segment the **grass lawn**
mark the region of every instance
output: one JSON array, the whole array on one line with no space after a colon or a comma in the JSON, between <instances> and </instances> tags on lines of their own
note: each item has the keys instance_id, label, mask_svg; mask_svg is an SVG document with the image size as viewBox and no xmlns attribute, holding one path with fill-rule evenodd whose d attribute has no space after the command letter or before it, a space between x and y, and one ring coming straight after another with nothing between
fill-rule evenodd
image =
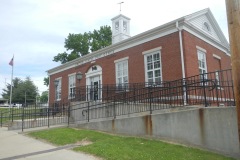
<instances>
[{"instance_id":1,"label":"grass lawn","mask_svg":"<svg viewBox=\"0 0 240 160\"><path fill-rule=\"evenodd\" d=\"M80 151L88 153L102 158L108 160L233 160L233 158L226 157L214 153L193 148L176 145L163 142L156 140L152 140L148 139L131 137L112 135L105 133L95 131L87 130L81 130L70 128L58 128L56 129L52 129L29 133L29 135L38 139L43 139L47 141L56 145L63 145L76 143L83 140L91 141L92 144L85 146L74 148L75 151Z\"/></svg>"}]
</instances>

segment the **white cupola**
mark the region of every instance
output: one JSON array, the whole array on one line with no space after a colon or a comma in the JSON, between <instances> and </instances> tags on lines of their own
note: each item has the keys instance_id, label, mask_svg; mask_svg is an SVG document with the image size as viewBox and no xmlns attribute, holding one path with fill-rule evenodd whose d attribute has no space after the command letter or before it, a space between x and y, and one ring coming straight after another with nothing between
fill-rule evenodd
<instances>
[{"instance_id":1,"label":"white cupola","mask_svg":"<svg viewBox=\"0 0 240 160\"><path fill-rule=\"evenodd\" d=\"M121 14L111 19L112 21L112 44L114 44L121 41L126 39L130 37L130 18L127 17Z\"/></svg>"}]
</instances>

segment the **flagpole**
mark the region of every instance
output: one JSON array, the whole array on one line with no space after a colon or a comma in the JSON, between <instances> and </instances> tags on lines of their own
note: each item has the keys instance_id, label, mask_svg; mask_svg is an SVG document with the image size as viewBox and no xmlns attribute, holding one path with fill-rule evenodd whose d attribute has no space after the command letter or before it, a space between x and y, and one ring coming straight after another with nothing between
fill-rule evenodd
<instances>
[{"instance_id":1,"label":"flagpole","mask_svg":"<svg viewBox=\"0 0 240 160\"><path fill-rule=\"evenodd\" d=\"M12 59L12 65L11 66L12 66L12 73L11 73L10 105L9 105L9 112L11 107L12 108L12 86L13 86L13 67L15 66L13 64L15 63L13 62L14 61L14 55ZM10 112L9 113L10 113Z\"/></svg>"},{"instance_id":2,"label":"flagpole","mask_svg":"<svg viewBox=\"0 0 240 160\"><path fill-rule=\"evenodd\" d=\"M12 90L13 76L13 67L12 65L12 69L11 80L11 84L10 97L10 107L12 107Z\"/></svg>"}]
</instances>

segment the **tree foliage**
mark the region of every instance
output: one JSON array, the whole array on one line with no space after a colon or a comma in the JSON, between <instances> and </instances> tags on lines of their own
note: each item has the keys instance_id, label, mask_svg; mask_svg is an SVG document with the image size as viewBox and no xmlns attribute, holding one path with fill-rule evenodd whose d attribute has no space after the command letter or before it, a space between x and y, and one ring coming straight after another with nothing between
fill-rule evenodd
<instances>
[{"instance_id":1,"label":"tree foliage","mask_svg":"<svg viewBox=\"0 0 240 160\"><path fill-rule=\"evenodd\" d=\"M57 62L61 62L61 64L63 64L67 62L77 58L83 56L87 54L91 51L92 52L103 48L107 46L111 45L112 34L110 26L102 26L101 25L100 30L95 30L92 32L90 32L82 34L81 33L77 34L71 34L71 32L65 40L65 47L67 51L58 54L57 56L54 56L53 61ZM67 53L68 50L71 53Z\"/></svg>"},{"instance_id":2,"label":"tree foliage","mask_svg":"<svg viewBox=\"0 0 240 160\"><path fill-rule=\"evenodd\" d=\"M92 52L103 48L108 46L111 45L112 40L112 36L111 27L109 26L102 26L101 25L100 30L94 30L91 34L91 38L92 40L90 46L91 46L91 50Z\"/></svg>"},{"instance_id":3,"label":"tree foliage","mask_svg":"<svg viewBox=\"0 0 240 160\"><path fill-rule=\"evenodd\" d=\"M26 98L27 102L34 102L38 93L38 89L30 78L31 77L26 77L26 79L24 80L20 80L22 79L15 77L17 78L13 79L12 96L12 103L24 103L25 101L25 92L26 94ZM6 99L10 99L11 84L7 84L6 87L6 89L3 89L2 96L2 97Z\"/></svg>"},{"instance_id":4,"label":"tree foliage","mask_svg":"<svg viewBox=\"0 0 240 160\"><path fill-rule=\"evenodd\" d=\"M40 101L41 103L45 103L48 102L48 91L44 91L44 93L43 91L40 97Z\"/></svg>"},{"instance_id":5,"label":"tree foliage","mask_svg":"<svg viewBox=\"0 0 240 160\"><path fill-rule=\"evenodd\" d=\"M49 77L44 77L43 82L44 80L44 86L45 84L48 88L49 84Z\"/></svg>"}]
</instances>

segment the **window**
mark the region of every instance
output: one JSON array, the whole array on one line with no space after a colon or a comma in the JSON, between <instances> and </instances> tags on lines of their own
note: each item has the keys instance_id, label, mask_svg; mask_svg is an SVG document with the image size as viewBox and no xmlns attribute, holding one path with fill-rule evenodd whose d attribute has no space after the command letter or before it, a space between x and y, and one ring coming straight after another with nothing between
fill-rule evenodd
<instances>
[{"instance_id":1,"label":"window","mask_svg":"<svg viewBox=\"0 0 240 160\"><path fill-rule=\"evenodd\" d=\"M207 78L207 73L206 75L207 71L206 60L206 56L205 52L204 52L200 50L197 51L198 56L198 60L199 74L201 74L201 78L199 79L203 79L203 75L206 80Z\"/></svg>"},{"instance_id":2,"label":"window","mask_svg":"<svg viewBox=\"0 0 240 160\"><path fill-rule=\"evenodd\" d=\"M58 82L58 85L56 86L55 99L56 100L61 100L61 78L55 80L59 81Z\"/></svg>"},{"instance_id":3,"label":"window","mask_svg":"<svg viewBox=\"0 0 240 160\"><path fill-rule=\"evenodd\" d=\"M115 31L118 32L119 30L119 22L115 22Z\"/></svg>"},{"instance_id":4,"label":"window","mask_svg":"<svg viewBox=\"0 0 240 160\"><path fill-rule=\"evenodd\" d=\"M69 75L69 82L68 80L69 84L68 82L69 86L68 89L69 87L69 91L68 94L69 92L68 98L70 99L75 98L75 94L76 82L76 78L75 74L73 75Z\"/></svg>"},{"instance_id":5,"label":"window","mask_svg":"<svg viewBox=\"0 0 240 160\"><path fill-rule=\"evenodd\" d=\"M127 32L127 22L125 21L123 21L123 31L126 32Z\"/></svg>"},{"instance_id":6,"label":"window","mask_svg":"<svg viewBox=\"0 0 240 160\"><path fill-rule=\"evenodd\" d=\"M119 89L126 89L128 86L128 57L118 60L115 61L116 73L116 84Z\"/></svg>"},{"instance_id":7,"label":"window","mask_svg":"<svg viewBox=\"0 0 240 160\"><path fill-rule=\"evenodd\" d=\"M211 33L211 29L209 24L206 22L204 22L203 25L203 29L208 32Z\"/></svg>"},{"instance_id":8,"label":"window","mask_svg":"<svg viewBox=\"0 0 240 160\"><path fill-rule=\"evenodd\" d=\"M146 54L145 55L145 72L146 82L150 85L157 85L161 84L162 78L161 60L159 48L158 51L153 52Z\"/></svg>"}]
</instances>

